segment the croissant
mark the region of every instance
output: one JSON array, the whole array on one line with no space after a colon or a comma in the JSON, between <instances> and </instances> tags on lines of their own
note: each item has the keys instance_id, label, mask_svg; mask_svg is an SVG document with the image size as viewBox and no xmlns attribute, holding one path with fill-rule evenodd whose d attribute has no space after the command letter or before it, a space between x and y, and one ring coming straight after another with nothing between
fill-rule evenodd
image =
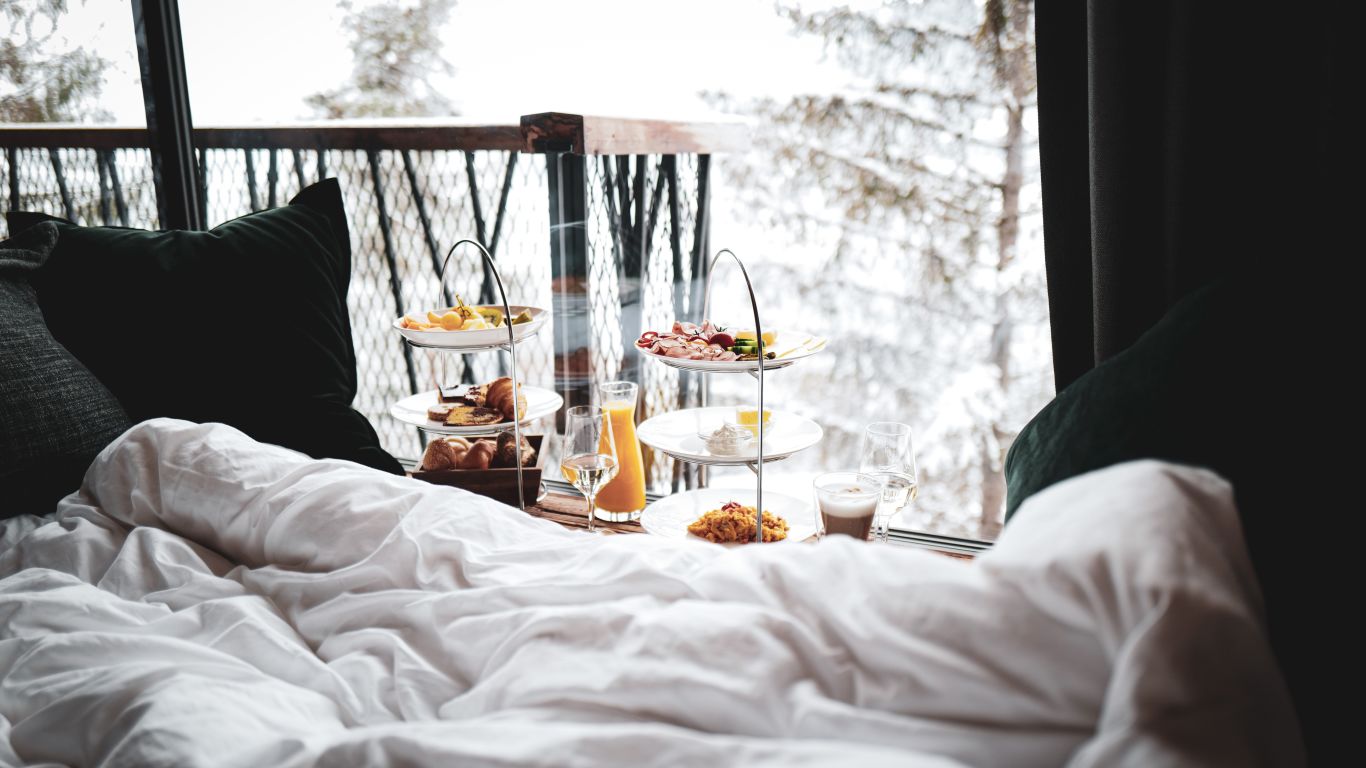
<instances>
[{"instance_id":1,"label":"croissant","mask_svg":"<svg viewBox=\"0 0 1366 768\"><path fill-rule=\"evenodd\" d=\"M495 443L491 440L476 440L460 460L459 469L488 469L495 452Z\"/></svg>"},{"instance_id":2,"label":"croissant","mask_svg":"<svg viewBox=\"0 0 1366 768\"><path fill-rule=\"evenodd\" d=\"M519 390L516 394L516 413L514 411L513 402L513 387L512 380L507 377L501 377L488 384L485 399L485 407L497 410L503 414L504 418L510 421L515 420L517 412L522 414L524 419L527 408L527 403L525 397Z\"/></svg>"}]
</instances>

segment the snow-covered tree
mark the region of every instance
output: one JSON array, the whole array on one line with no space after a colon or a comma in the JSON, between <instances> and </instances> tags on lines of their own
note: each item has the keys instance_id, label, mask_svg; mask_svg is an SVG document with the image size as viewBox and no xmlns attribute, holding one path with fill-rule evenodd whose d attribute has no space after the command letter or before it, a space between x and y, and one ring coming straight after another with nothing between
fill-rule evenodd
<instances>
[{"instance_id":1,"label":"snow-covered tree","mask_svg":"<svg viewBox=\"0 0 1366 768\"><path fill-rule=\"evenodd\" d=\"M109 62L97 54L80 46L80 41L66 40L58 34L58 22L68 11L67 0L2 0L0 6L0 72L0 122L58 122L107 121L112 116L97 104L103 83L103 74Z\"/></svg>"},{"instance_id":2,"label":"snow-covered tree","mask_svg":"<svg viewBox=\"0 0 1366 768\"><path fill-rule=\"evenodd\" d=\"M1021 258L1022 221L1028 234L1037 228L1037 166L1031 129L1035 87L1030 0L887 0L881 3L825 8L780 4L779 9L801 34L817 35L850 80L838 93L803 95L784 102L716 97L720 105L755 116L756 150L730 174L746 202L736 211L763 211L775 232L790 232L803 251L820 254L813 260L772 256L759 268L762 283L784 285L793 301L780 312L828 325L832 340L824 362L800 368L801 383L784 384L819 399L828 432L821 455L827 467L855 463L862 426L875 419L908 420L915 427L922 488L919 523L956 522L958 531L995 537L1004 503L1003 460L1018 429L1052 395L1041 247Z\"/></svg>"},{"instance_id":3,"label":"snow-covered tree","mask_svg":"<svg viewBox=\"0 0 1366 768\"><path fill-rule=\"evenodd\" d=\"M349 81L341 87L309 97L306 102L324 118L358 117L447 116L456 114L453 104L433 83L433 77L452 75L454 68L441 54L440 32L448 21L456 0L385 0L357 8L351 1L338 4L348 12L344 24L353 55L353 69Z\"/></svg>"}]
</instances>

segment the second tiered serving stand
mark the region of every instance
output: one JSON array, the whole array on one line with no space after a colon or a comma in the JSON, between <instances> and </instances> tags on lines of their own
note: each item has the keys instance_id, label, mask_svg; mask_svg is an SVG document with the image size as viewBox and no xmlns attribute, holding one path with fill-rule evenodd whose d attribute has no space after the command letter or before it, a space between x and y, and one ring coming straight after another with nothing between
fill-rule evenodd
<instances>
[{"instance_id":1,"label":"second tiered serving stand","mask_svg":"<svg viewBox=\"0 0 1366 768\"><path fill-rule=\"evenodd\" d=\"M514 396L513 401L514 417L510 423L481 426L450 426L427 420L426 412L444 382L439 381L436 392L417 393L394 404L390 410L391 415L426 432L442 435L487 435L513 430L518 455L523 441L522 424L555 413L564 401L555 391L531 387L522 387L517 365L516 348L518 341L534 336L545 323L546 314L543 309L509 304L501 276L489 252L475 240L463 239L453 244L442 263L438 290L444 289L447 268L452 256L460 246L468 244L478 249L496 285L504 314L503 328L462 331L424 331L400 327L402 318L395 320L393 326L403 335L405 343L414 347L447 353L460 354L492 350L505 350L509 354ZM518 506L525 511L527 505L523 485L523 466L520 460L515 462ZM531 322L513 325L514 311L525 310L532 315ZM525 394L527 405L525 412L518 408L516 395L519 391Z\"/></svg>"},{"instance_id":2,"label":"second tiered serving stand","mask_svg":"<svg viewBox=\"0 0 1366 768\"><path fill-rule=\"evenodd\" d=\"M792 413L772 413L772 423L786 432L777 452L765 441L770 428L765 422L765 372L787 367L819 351L825 341L808 337L799 345L770 360L764 356L771 350L762 345L764 334L753 286L743 262L730 249L721 249L711 260L706 278L701 323L707 322L713 279L717 264L723 256L729 256L739 268L746 284L754 322L755 337L759 344L757 360L733 361L698 360L666 357L641 349L646 357L676 368L706 373L748 373L757 379L756 443L754 452L746 451L737 455L716 455L708 451L693 425L714 422L731 409L703 407L665 413L646 420L637 430L641 442L680 461L703 465L746 465L755 473L755 540L762 543L763 485L764 464L785 458L816 444L824 436L821 427L810 419ZM640 521L647 531L686 536L686 523L697 517L698 511L716 507L734 493L723 489L703 488L673 494L647 506ZM801 539L815 533L813 512L808 525L798 521L789 532L790 538ZM778 494L770 494L793 508L809 512L809 502Z\"/></svg>"}]
</instances>

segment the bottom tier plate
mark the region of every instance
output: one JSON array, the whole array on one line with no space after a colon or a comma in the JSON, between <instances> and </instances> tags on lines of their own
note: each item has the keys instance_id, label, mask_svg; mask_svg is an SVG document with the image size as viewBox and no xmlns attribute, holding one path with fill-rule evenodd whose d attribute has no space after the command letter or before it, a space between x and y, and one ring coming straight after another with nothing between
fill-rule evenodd
<instances>
[{"instance_id":1,"label":"bottom tier plate","mask_svg":"<svg viewBox=\"0 0 1366 768\"><path fill-rule=\"evenodd\" d=\"M753 489L707 488L671 494L647 506L641 515L640 523L645 532L670 538L702 540L687 531L687 527L707 511L720 508L726 502L733 501L752 506L755 499ZM801 541L816 535L817 527L811 503L790 495L764 490L764 507L769 512L783 517L789 524L788 541Z\"/></svg>"}]
</instances>

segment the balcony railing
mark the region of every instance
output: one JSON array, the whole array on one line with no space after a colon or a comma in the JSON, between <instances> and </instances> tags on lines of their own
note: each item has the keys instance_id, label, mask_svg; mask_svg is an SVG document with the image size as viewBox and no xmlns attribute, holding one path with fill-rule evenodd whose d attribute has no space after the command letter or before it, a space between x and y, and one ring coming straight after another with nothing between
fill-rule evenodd
<instances>
[{"instance_id":1,"label":"balcony railing","mask_svg":"<svg viewBox=\"0 0 1366 768\"><path fill-rule=\"evenodd\" d=\"M570 404L587 401L590 382L626 377L642 384L640 418L695 402L701 382L665 366L640 366L632 344L639 331L695 315L707 253L711 154L745 149L748 138L743 126L611 119L551 113L523 117L519 125L472 125L447 121L359 122L194 130L204 221L216 223L281 204L307 184L335 175L342 183L350 220L354 263L349 301L361 390L354 405L374 423L387 449L399 457L418 455L419 435L387 415L392 401L433 386L437 378L483 380L499 375L507 365L503 355L440 356L403 345L388 325L398 315L448 303L453 292L485 303L494 299L491 279L472 253L453 265L443 290L437 276L446 248L462 237L477 239L493 254L513 302L552 307L552 327L519 349L519 370L529 384L556 388ZM89 126L0 125L5 208L47 212L83 224L159 228L151 155L142 129ZM664 456L646 457L652 490L691 484Z\"/></svg>"}]
</instances>

